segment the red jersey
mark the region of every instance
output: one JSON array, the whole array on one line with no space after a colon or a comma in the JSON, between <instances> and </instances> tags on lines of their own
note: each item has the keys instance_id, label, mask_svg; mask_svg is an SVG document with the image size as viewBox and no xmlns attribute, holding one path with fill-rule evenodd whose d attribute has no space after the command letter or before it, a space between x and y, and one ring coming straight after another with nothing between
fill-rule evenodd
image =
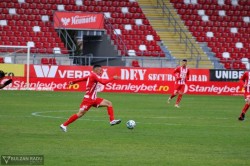
<instances>
[{"instance_id":1,"label":"red jersey","mask_svg":"<svg viewBox=\"0 0 250 166\"><path fill-rule=\"evenodd\" d=\"M187 79L188 81L189 75L189 69L186 67L181 66L177 67L174 71L174 75L176 79L175 83L181 85L187 84L186 83Z\"/></svg>"},{"instance_id":2,"label":"red jersey","mask_svg":"<svg viewBox=\"0 0 250 166\"><path fill-rule=\"evenodd\" d=\"M75 83L84 81L88 81L86 83L86 92L84 96L84 98L86 98L93 99L93 100L97 98L97 87L98 83L100 83L104 85L112 81L113 79L114 78L107 80L105 80L103 79L95 73L91 71L90 75L82 78L83 79L76 80L72 82Z\"/></svg>"},{"instance_id":3,"label":"red jersey","mask_svg":"<svg viewBox=\"0 0 250 166\"><path fill-rule=\"evenodd\" d=\"M250 71L248 71L244 73L240 79L240 81L242 81L244 85L245 93L250 93Z\"/></svg>"}]
</instances>

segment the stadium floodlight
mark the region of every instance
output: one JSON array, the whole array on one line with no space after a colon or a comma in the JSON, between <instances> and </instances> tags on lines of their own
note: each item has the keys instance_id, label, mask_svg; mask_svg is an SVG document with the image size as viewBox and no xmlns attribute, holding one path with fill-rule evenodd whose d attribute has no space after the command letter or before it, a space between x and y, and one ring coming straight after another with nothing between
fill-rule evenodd
<instances>
[{"instance_id":1,"label":"stadium floodlight","mask_svg":"<svg viewBox=\"0 0 250 166\"><path fill-rule=\"evenodd\" d=\"M12 45L14 46L6 45L0 45L0 56L3 56L5 60L5 63L15 63L17 62L13 62L13 57L17 55L18 54L26 54L27 59L26 62L27 66L26 75L26 89L29 90L30 80L30 50L32 46L26 45L28 46L18 46Z\"/></svg>"}]
</instances>

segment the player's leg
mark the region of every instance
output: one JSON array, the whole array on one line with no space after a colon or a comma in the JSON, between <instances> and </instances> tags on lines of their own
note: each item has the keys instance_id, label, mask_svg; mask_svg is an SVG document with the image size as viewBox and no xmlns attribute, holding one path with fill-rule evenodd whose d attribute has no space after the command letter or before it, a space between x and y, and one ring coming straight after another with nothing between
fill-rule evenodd
<instances>
[{"instance_id":1,"label":"player's leg","mask_svg":"<svg viewBox=\"0 0 250 166\"><path fill-rule=\"evenodd\" d=\"M67 126L75 121L79 118L83 116L89 109L91 106L86 100L83 100L80 106L80 108L78 112L79 113L73 114L73 115L69 117L69 119L62 124L61 123L60 127L64 132L67 132Z\"/></svg>"},{"instance_id":2,"label":"player's leg","mask_svg":"<svg viewBox=\"0 0 250 166\"><path fill-rule=\"evenodd\" d=\"M107 112L109 116L110 124L111 125L115 125L121 123L121 120L117 119L119 120L115 120L114 116L114 112L112 102L105 99L102 99L102 100L99 105L101 107L107 107Z\"/></svg>"},{"instance_id":3,"label":"player's leg","mask_svg":"<svg viewBox=\"0 0 250 166\"><path fill-rule=\"evenodd\" d=\"M99 106L102 107L107 107L107 112L109 116L110 121L114 120L114 113L113 109L112 102L109 101L105 99L103 99Z\"/></svg>"},{"instance_id":4,"label":"player's leg","mask_svg":"<svg viewBox=\"0 0 250 166\"><path fill-rule=\"evenodd\" d=\"M247 95L245 99L246 102L239 117L238 120L243 121L245 117L245 115L248 110L250 106L250 95Z\"/></svg>"},{"instance_id":5,"label":"player's leg","mask_svg":"<svg viewBox=\"0 0 250 166\"><path fill-rule=\"evenodd\" d=\"M82 110L80 109L78 113L74 114L64 123L63 122L64 126L68 126L68 125L76 120L84 115L87 111L88 110Z\"/></svg>"},{"instance_id":6,"label":"player's leg","mask_svg":"<svg viewBox=\"0 0 250 166\"><path fill-rule=\"evenodd\" d=\"M178 89L175 89L174 91L168 99L167 103L168 102L169 104L171 99L173 99L177 94L178 96Z\"/></svg>"},{"instance_id":7,"label":"player's leg","mask_svg":"<svg viewBox=\"0 0 250 166\"><path fill-rule=\"evenodd\" d=\"M180 92L179 91L178 96L176 100L175 107L179 108L180 107L179 104L182 98L183 94L184 93Z\"/></svg>"},{"instance_id":8,"label":"player's leg","mask_svg":"<svg viewBox=\"0 0 250 166\"><path fill-rule=\"evenodd\" d=\"M185 86L186 85L181 85L178 91L178 96L176 100L175 107L179 108L179 104L182 98Z\"/></svg>"}]
</instances>

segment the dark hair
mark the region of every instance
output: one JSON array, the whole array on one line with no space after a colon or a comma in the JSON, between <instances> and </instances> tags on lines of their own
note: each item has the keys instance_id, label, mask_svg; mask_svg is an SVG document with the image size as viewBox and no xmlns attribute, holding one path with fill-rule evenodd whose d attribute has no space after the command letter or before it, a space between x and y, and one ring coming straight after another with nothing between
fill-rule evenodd
<instances>
[{"instance_id":1,"label":"dark hair","mask_svg":"<svg viewBox=\"0 0 250 166\"><path fill-rule=\"evenodd\" d=\"M184 59L181 61L186 62L187 62L187 59Z\"/></svg>"},{"instance_id":2,"label":"dark hair","mask_svg":"<svg viewBox=\"0 0 250 166\"><path fill-rule=\"evenodd\" d=\"M95 65L94 64L93 69L100 67L102 66L100 65Z\"/></svg>"},{"instance_id":3,"label":"dark hair","mask_svg":"<svg viewBox=\"0 0 250 166\"><path fill-rule=\"evenodd\" d=\"M0 71L0 78L1 78L5 77L5 73L1 70Z\"/></svg>"}]
</instances>

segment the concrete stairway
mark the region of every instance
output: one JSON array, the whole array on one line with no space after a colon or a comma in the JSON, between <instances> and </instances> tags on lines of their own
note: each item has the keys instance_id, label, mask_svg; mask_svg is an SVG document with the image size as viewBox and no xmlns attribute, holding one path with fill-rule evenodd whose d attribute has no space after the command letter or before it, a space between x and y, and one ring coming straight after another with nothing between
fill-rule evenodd
<instances>
[{"instance_id":1,"label":"concrete stairway","mask_svg":"<svg viewBox=\"0 0 250 166\"><path fill-rule=\"evenodd\" d=\"M181 44L180 41L180 37L179 33L176 33L174 27L170 24L168 22L166 17L162 14L162 10L157 8L157 1L155 0L138 0L138 2L148 20L153 27L157 32L164 44L168 49L171 53L171 55L179 59L187 58L188 59L192 58L190 51L186 50L186 43L182 42ZM169 1L169 0L164 1L164 2L169 9L170 9L171 13L182 29L183 29L191 43L195 45L200 54L201 60L203 61L200 61L199 66L196 66L196 60L188 62L190 67L207 68L213 68L213 66L207 55L204 52L200 46L192 35L188 30L172 5Z\"/></svg>"}]
</instances>

